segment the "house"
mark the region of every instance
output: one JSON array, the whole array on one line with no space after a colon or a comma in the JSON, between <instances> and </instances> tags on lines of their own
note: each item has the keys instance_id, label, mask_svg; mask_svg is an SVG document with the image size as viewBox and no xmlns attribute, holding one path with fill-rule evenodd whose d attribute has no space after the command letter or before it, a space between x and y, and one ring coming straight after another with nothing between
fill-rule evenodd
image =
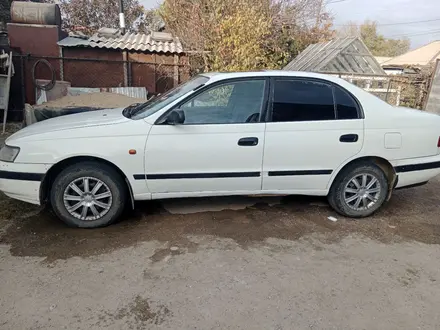
<instances>
[{"instance_id":1,"label":"house","mask_svg":"<svg viewBox=\"0 0 440 330\"><path fill-rule=\"evenodd\" d=\"M117 29L102 28L97 33L90 37L86 37L80 34L75 34L61 40L57 43L60 48L60 53L63 60L62 80L70 81L72 86L85 87L116 87L120 86L141 87L146 87L150 94L162 93L188 78L181 69L188 63L180 40L165 32L153 32L149 34L135 33L128 33L122 36Z\"/></svg>"},{"instance_id":2,"label":"house","mask_svg":"<svg viewBox=\"0 0 440 330\"><path fill-rule=\"evenodd\" d=\"M375 56L376 61L380 64L381 64L388 61L392 59L393 57L377 56Z\"/></svg>"},{"instance_id":3,"label":"house","mask_svg":"<svg viewBox=\"0 0 440 330\"><path fill-rule=\"evenodd\" d=\"M6 24L10 48L14 51L14 64L17 74L11 83L14 88L14 97L20 100L18 113L23 114L24 103L35 104L37 91L44 88L38 85L38 81L49 80L49 86L54 86L56 81L66 81L71 87L97 88L132 87L145 87L150 94L162 93L183 81L189 80L189 69L188 60L183 50L181 42L170 34L162 32L140 33L129 33L122 35L118 29L101 28L94 36L84 36L79 25L71 35L62 30L62 19L58 5L32 2L16 2L15 11L11 9L11 23ZM36 12L45 14L35 15Z\"/></svg>"},{"instance_id":4,"label":"house","mask_svg":"<svg viewBox=\"0 0 440 330\"><path fill-rule=\"evenodd\" d=\"M408 52L402 55L393 58L380 64L384 67L402 67L406 66L421 67L427 66L435 63L437 59L440 59L440 40L438 40Z\"/></svg>"},{"instance_id":5,"label":"house","mask_svg":"<svg viewBox=\"0 0 440 330\"><path fill-rule=\"evenodd\" d=\"M434 65L437 59L440 59L440 41L435 41L428 44L413 50L401 55L382 62L381 64L385 72L390 75L413 74L417 74L421 69L429 67Z\"/></svg>"}]
</instances>

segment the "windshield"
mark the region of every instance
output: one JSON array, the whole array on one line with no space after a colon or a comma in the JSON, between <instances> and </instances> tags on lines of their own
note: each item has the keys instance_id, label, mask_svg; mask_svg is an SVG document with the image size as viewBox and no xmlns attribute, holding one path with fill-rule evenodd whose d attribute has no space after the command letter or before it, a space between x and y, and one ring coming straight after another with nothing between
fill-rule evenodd
<instances>
[{"instance_id":1,"label":"windshield","mask_svg":"<svg viewBox=\"0 0 440 330\"><path fill-rule=\"evenodd\" d=\"M135 120L145 118L155 113L166 106L170 104L182 96L195 89L205 84L209 79L209 78L199 75L189 81L174 88L161 95L155 97L151 99L147 102L138 108L135 113L133 113L131 118Z\"/></svg>"}]
</instances>

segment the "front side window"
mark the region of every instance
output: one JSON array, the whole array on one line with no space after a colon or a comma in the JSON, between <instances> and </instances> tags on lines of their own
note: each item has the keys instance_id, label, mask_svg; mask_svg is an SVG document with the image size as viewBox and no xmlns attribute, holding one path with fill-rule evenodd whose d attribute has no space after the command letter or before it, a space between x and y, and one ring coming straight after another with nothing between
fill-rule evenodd
<instances>
[{"instance_id":1,"label":"front side window","mask_svg":"<svg viewBox=\"0 0 440 330\"><path fill-rule=\"evenodd\" d=\"M163 94L151 99L145 103L139 106L131 113L130 118L135 119L140 119L145 118L153 114L162 109L166 106L170 104L191 91L198 88L206 83L210 79L202 75L199 75L189 81L174 88Z\"/></svg>"},{"instance_id":2,"label":"front side window","mask_svg":"<svg viewBox=\"0 0 440 330\"><path fill-rule=\"evenodd\" d=\"M252 80L248 81L237 81L215 86L197 95L179 107L185 113L185 119L184 124L228 124L249 123L258 122L263 105L265 90L265 80Z\"/></svg>"},{"instance_id":3,"label":"front side window","mask_svg":"<svg viewBox=\"0 0 440 330\"><path fill-rule=\"evenodd\" d=\"M335 120L336 118L332 87L326 84L312 81L290 80L275 80L274 85L273 103L272 122L287 122L310 121L314 121Z\"/></svg>"}]
</instances>

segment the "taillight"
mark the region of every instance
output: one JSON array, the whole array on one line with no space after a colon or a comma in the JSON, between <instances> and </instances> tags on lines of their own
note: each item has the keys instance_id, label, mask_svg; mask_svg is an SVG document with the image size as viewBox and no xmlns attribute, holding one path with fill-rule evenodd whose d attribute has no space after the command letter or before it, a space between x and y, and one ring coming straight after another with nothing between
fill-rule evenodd
<instances>
[{"instance_id":1,"label":"taillight","mask_svg":"<svg viewBox=\"0 0 440 330\"><path fill-rule=\"evenodd\" d=\"M440 138L439 136L437 147L440 148Z\"/></svg>"}]
</instances>

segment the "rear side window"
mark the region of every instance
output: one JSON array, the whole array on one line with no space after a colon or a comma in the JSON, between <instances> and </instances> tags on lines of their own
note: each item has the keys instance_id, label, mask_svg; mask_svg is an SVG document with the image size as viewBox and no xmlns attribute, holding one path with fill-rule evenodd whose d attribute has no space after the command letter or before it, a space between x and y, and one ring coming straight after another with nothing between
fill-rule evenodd
<instances>
[{"instance_id":1,"label":"rear side window","mask_svg":"<svg viewBox=\"0 0 440 330\"><path fill-rule=\"evenodd\" d=\"M337 112L337 118L342 120L347 119L359 119L359 111L358 106L356 102L350 94L341 88L335 85L334 89L334 93Z\"/></svg>"},{"instance_id":2,"label":"rear side window","mask_svg":"<svg viewBox=\"0 0 440 330\"><path fill-rule=\"evenodd\" d=\"M273 105L272 122L288 122L336 120L333 96L333 91L331 86L317 82L296 80L275 80L274 85Z\"/></svg>"}]
</instances>

